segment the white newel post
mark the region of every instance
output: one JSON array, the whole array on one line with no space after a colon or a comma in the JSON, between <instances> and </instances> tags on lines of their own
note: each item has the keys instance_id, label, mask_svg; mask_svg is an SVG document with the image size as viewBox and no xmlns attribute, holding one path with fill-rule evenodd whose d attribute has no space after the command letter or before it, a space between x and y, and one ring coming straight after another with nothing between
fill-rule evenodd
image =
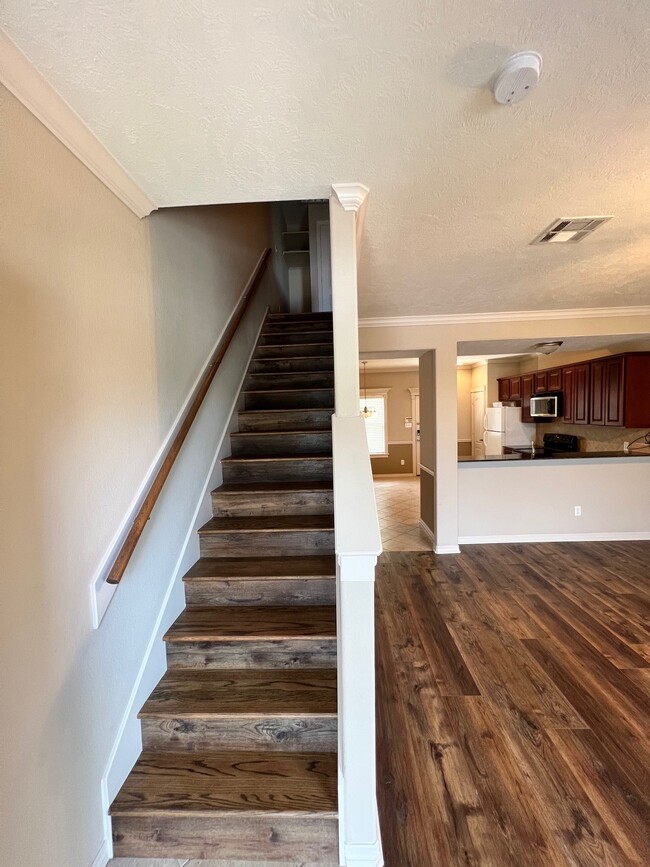
<instances>
[{"instance_id":1,"label":"white newel post","mask_svg":"<svg viewBox=\"0 0 650 867\"><path fill-rule=\"evenodd\" d=\"M374 597L375 566L381 543L364 421L359 410L357 279L358 240L361 222L360 210L369 190L361 184L336 184L330 202L330 220L334 338L335 398L336 411L332 421L334 481L335 545L337 561L337 612L339 752L338 759L340 864L346 867L381 867L383 860L377 813L376 784Z\"/></svg>"}]
</instances>

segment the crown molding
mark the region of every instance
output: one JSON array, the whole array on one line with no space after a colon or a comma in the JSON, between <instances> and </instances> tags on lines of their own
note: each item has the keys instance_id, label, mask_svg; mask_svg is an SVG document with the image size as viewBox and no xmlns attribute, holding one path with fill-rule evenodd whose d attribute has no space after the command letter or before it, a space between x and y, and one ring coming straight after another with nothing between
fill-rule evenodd
<instances>
[{"instance_id":1,"label":"crown molding","mask_svg":"<svg viewBox=\"0 0 650 867\"><path fill-rule=\"evenodd\" d=\"M359 183L342 183L332 185L332 190L344 210L358 212L362 207L369 192L369 188L363 184Z\"/></svg>"},{"instance_id":2,"label":"crown molding","mask_svg":"<svg viewBox=\"0 0 650 867\"><path fill-rule=\"evenodd\" d=\"M107 187L134 213L141 219L151 213L157 206L136 183L121 165L91 131L73 109L54 89L6 34L0 28L0 82Z\"/></svg>"},{"instance_id":3,"label":"crown molding","mask_svg":"<svg viewBox=\"0 0 650 867\"><path fill-rule=\"evenodd\" d=\"M637 316L650 316L650 305L646 306L549 310L519 311L484 313L454 314L360 318L359 328L406 326L430 326L479 323L490 323L520 321L542 321L551 320L611 318Z\"/></svg>"}]
</instances>

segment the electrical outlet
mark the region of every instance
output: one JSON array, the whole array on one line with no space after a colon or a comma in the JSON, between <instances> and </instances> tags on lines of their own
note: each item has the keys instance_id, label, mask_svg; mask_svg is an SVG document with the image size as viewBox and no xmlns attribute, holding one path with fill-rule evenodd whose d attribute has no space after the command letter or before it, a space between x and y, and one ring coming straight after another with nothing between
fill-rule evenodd
<instances>
[{"instance_id":1,"label":"electrical outlet","mask_svg":"<svg viewBox=\"0 0 650 867\"><path fill-rule=\"evenodd\" d=\"M574 509L574 516L578 517L581 516L581 506L575 506Z\"/></svg>"},{"instance_id":2,"label":"electrical outlet","mask_svg":"<svg viewBox=\"0 0 650 867\"><path fill-rule=\"evenodd\" d=\"M405 464L405 460L402 459L400 462L403 467Z\"/></svg>"}]
</instances>

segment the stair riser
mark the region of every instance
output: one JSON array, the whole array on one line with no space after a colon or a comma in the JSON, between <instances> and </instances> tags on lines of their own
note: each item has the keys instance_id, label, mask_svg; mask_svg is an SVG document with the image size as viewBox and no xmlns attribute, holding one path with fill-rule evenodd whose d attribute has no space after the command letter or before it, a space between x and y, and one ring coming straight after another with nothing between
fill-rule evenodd
<instances>
[{"instance_id":1,"label":"stair riser","mask_svg":"<svg viewBox=\"0 0 650 867\"><path fill-rule=\"evenodd\" d=\"M233 605L246 606L301 606L335 605L336 596L336 586L334 577L323 578L287 579L266 578L241 580L233 579L217 579L185 582L185 597L187 606L229 606Z\"/></svg>"},{"instance_id":2,"label":"stair riser","mask_svg":"<svg viewBox=\"0 0 650 867\"><path fill-rule=\"evenodd\" d=\"M256 482L273 482L332 481L332 459L311 460L307 458L302 460L273 462L274 461L247 461L241 464L223 463L223 480L225 484L242 484Z\"/></svg>"},{"instance_id":3,"label":"stair riser","mask_svg":"<svg viewBox=\"0 0 650 867\"><path fill-rule=\"evenodd\" d=\"M313 554L334 553L334 530L310 531L244 532L201 533L199 538L200 542L200 553L201 557L274 556L299 556L308 552Z\"/></svg>"},{"instance_id":4,"label":"stair riser","mask_svg":"<svg viewBox=\"0 0 650 867\"><path fill-rule=\"evenodd\" d=\"M112 820L114 857L130 858L218 859L253 862L271 860L298 863L322 863L330 865L338 863L338 821L336 817L286 816L275 814L265 817L238 815L234 813L222 818L192 814L171 816L114 816Z\"/></svg>"},{"instance_id":5,"label":"stair riser","mask_svg":"<svg viewBox=\"0 0 650 867\"><path fill-rule=\"evenodd\" d=\"M281 323L267 320L262 332L264 334L271 333L275 333L283 335L288 333L301 332L332 330L332 318L328 320L314 320L281 322Z\"/></svg>"},{"instance_id":6,"label":"stair riser","mask_svg":"<svg viewBox=\"0 0 650 867\"><path fill-rule=\"evenodd\" d=\"M141 720L143 748L152 751L189 752L230 750L253 751L263 750L287 752L292 751L336 752L337 746L337 721L334 715L313 715L298 717L248 715L229 718L199 717L172 717L160 719L145 718Z\"/></svg>"},{"instance_id":7,"label":"stair riser","mask_svg":"<svg viewBox=\"0 0 650 867\"><path fill-rule=\"evenodd\" d=\"M283 432L278 434L270 433L251 434L244 436L231 435L231 452L232 456L260 455L281 455L288 456L306 454L331 454L332 448L332 432L312 433L302 432L295 434Z\"/></svg>"},{"instance_id":8,"label":"stair riser","mask_svg":"<svg viewBox=\"0 0 650 867\"><path fill-rule=\"evenodd\" d=\"M282 411L272 411L261 413L248 413L244 411L238 413L239 430L243 432L268 431L284 430L288 431L295 430L330 429L333 410L329 408L325 409Z\"/></svg>"},{"instance_id":9,"label":"stair riser","mask_svg":"<svg viewBox=\"0 0 650 867\"><path fill-rule=\"evenodd\" d=\"M250 374L289 373L297 371L303 371L307 372L322 371L329 372L333 371L333 357L329 356L317 357L319 356L307 357L299 357L293 358L260 359L251 361Z\"/></svg>"},{"instance_id":10,"label":"stair riser","mask_svg":"<svg viewBox=\"0 0 650 867\"><path fill-rule=\"evenodd\" d=\"M236 493L222 494L217 492L212 494L213 516L218 517L224 517L282 515L308 515L333 514L333 491L319 492L287 493L283 492L255 493Z\"/></svg>"},{"instance_id":11,"label":"stair riser","mask_svg":"<svg viewBox=\"0 0 650 867\"><path fill-rule=\"evenodd\" d=\"M270 313L267 318L266 323L285 322L294 322L319 320L332 321L332 312L326 311L315 311L304 313Z\"/></svg>"},{"instance_id":12,"label":"stair riser","mask_svg":"<svg viewBox=\"0 0 650 867\"><path fill-rule=\"evenodd\" d=\"M269 333L262 333L259 339L258 346L283 346L289 344L315 344L328 345L331 351L333 341L332 330L297 331L286 333L283 328Z\"/></svg>"},{"instance_id":13,"label":"stair riser","mask_svg":"<svg viewBox=\"0 0 650 867\"><path fill-rule=\"evenodd\" d=\"M275 390L296 388L300 389L319 388L334 388L334 372L322 371L299 372L280 373L276 372L259 374L249 374L245 382L244 388L251 390Z\"/></svg>"},{"instance_id":14,"label":"stair riser","mask_svg":"<svg viewBox=\"0 0 650 867\"><path fill-rule=\"evenodd\" d=\"M333 346L331 342L323 343L291 344L284 343L276 345L259 345L256 347L253 360L262 360L268 358L316 357L333 356Z\"/></svg>"},{"instance_id":15,"label":"stair riser","mask_svg":"<svg viewBox=\"0 0 650 867\"><path fill-rule=\"evenodd\" d=\"M336 638L293 638L289 639L259 639L240 641L234 640L194 642L180 641L166 641L168 669L220 670L243 669L321 669L336 668Z\"/></svg>"},{"instance_id":16,"label":"stair riser","mask_svg":"<svg viewBox=\"0 0 650 867\"><path fill-rule=\"evenodd\" d=\"M305 390L299 389L286 391L268 391L244 392L244 410L267 409L320 408L327 408L334 405L334 389Z\"/></svg>"}]
</instances>

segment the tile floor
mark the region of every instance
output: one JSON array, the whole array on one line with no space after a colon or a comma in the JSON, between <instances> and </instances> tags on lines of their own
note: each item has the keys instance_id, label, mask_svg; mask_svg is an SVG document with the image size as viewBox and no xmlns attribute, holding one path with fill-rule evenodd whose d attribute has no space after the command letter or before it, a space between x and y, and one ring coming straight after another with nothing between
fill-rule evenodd
<instances>
[{"instance_id":1,"label":"tile floor","mask_svg":"<svg viewBox=\"0 0 650 867\"><path fill-rule=\"evenodd\" d=\"M410 476L401 479L395 478L384 479L375 475L374 480L377 505L384 551L432 551L432 541L419 526L420 509L419 478Z\"/></svg>"}]
</instances>

